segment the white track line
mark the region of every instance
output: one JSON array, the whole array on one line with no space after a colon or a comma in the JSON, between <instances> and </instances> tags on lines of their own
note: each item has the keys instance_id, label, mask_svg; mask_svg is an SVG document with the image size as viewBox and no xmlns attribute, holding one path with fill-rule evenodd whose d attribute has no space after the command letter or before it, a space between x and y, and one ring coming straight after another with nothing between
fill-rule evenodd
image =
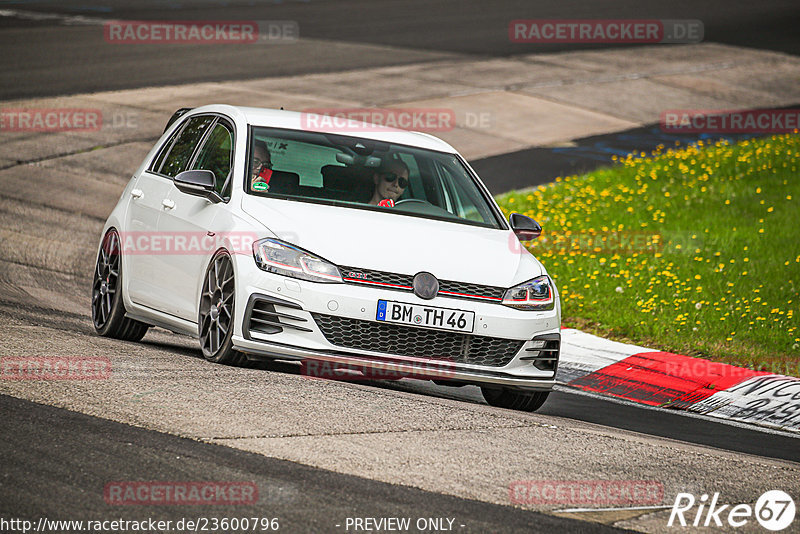
<instances>
[{"instance_id":1,"label":"white track line","mask_svg":"<svg viewBox=\"0 0 800 534\"><path fill-rule=\"evenodd\" d=\"M102 25L108 21L107 19L77 15L68 15L56 13L49 13L30 11L6 9L0 9L0 17L16 18L24 20L41 21L54 21L64 25Z\"/></svg>"},{"instance_id":2,"label":"white track line","mask_svg":"<svg viewBox=\"0 0 800 534\"><path fill-rule=\"evenodd\" d=\"M673 508L673 505L661 505L659 506L644 506L632 507L610 508L574 508L570 509L554 510L550 513L556 512L561 513L576 513L595 512L618 511L627 511L650 510L656 510L669 509Z\"/></svg>"}]
</instances>

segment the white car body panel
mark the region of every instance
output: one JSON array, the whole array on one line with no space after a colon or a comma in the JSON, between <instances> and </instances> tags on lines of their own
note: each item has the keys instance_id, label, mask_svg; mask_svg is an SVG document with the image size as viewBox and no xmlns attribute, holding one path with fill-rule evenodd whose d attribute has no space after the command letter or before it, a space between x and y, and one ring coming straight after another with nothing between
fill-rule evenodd
<instances>
[{"instance_id":1,"label":"white car body panel","mask_svg":"<svg viewBox=\"0 0 800 534\"><path fill-rule=\"evenodd\" d=\"M242 200L242 209L253 216L269 223L270 230L280 238L320 256L335 264L402 273L430 272L440 279L459 281L478 281L486 285L509 287L544 274L540 264L523 248L513 249L518 240L512 231L477 227L404 215L389 215L379 212L279 199L272 199L247 195ZM522 278L516 278L522 264Z\"/></svg>"},{"instance_id":2,"label":"white car body panel","mask_svg":"<svg viewBox=\"0 0 800 534\"><path fill-rule=\"evenodd\" d=\"M128 235L122 234L122 238L134 238L138 235L149 235L157 232L159 220L163 210L162 200L167 197L174 187L170 181L147 172L143 172L135 182L131 192L136 191L142 195L138 198L131 196L124 200L130 203L125 213L124 226ZM160 256L151 254L131 254L125 256L128 272L137 272L137 276L128 278L128 293L133 301L148 306L159 307L162 303L164 293L155 285L158 281Z\"/></svg>"}]
</instances>

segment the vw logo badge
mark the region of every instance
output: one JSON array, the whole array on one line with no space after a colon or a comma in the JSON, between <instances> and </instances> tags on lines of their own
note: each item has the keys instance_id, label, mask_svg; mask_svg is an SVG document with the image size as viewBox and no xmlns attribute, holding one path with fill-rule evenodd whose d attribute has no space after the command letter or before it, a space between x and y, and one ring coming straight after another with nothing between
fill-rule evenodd
<instances>
[{"instance_id":1,"label":"vw logo badge","mask_svg":"<svg viewBox=\"0 0 800 534\"><path fill-rule=\"evenodd\" d=\"M436 297L439 291L439 283L435 276L427 272L421 272L416 274L413 280L413 286L414 294L423 299L430 300Z\"/></svg>"}]
</instances>

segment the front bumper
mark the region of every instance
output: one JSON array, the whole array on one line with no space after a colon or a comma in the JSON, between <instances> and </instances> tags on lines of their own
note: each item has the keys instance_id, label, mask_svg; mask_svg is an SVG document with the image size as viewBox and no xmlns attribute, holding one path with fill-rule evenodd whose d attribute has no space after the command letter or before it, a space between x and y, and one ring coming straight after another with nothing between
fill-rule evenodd
<instances>
[{"instance_id":1,"label":"front bumper","mask_svg":"<svg viewBox=\"0 0 800 534\"><path fill-rule=\"evenodd\" d=\"M496 371L484 371L477 369L455 369L449 366L437 366L429 362L419 362L397 359L376 353L371 355L355 354L344 352L327 352L289 346L271 342L255 341L234 337L233 341L236 348L249 355L279 359L324 361L349 367L383 371L398 376L407 376L421 379L442 380L480 385L482 384L529 390L551 390L555 382L554 378L535 378L519 377Z\"/></svg>"},{"instance_id":2,"label":"front bumper","mask_svg":"<svg viewBox=\"0 0 800 534\"><path fill-rule=\"evenodd\" d=\"M550 390L554 384L558 350L548 352L550 365L532 362L540 352L534 351L533 337L545 335L551 340L558 337L560 326L560 307L558 301L554 310L547 312L520 311L494 303L466 301L439 296L432 300L422 300L412 294L377 288L346 284L325 284L302 281L264 272L255 267L251 260L239 263L236 303L236 326L232 342L236 349L253 356L281 359L321 361L352 368L384 371L396 375L447 381L457 383L481 384L532 390ZM514 350L501 360L491 360L491 365L481 365L488 359L470 358L467 350L460 354L443 352L440 356L415 357L414 350L402 350L386 340L409 339L408 335L377 339L374 347L362 344L346 346L339 340L330 341L330 331L324 333L319 323L322 316L339 318L364 327L385 326L376 320L377 302L381 299L475 312L475 328L473 334L464 335L466 344L493 340L513 342ZM436 330L402 326L412 336L417 332L424 339L456 336ZM256 300L268 303L267 310L254 314L253 307Z\"/></svg>"}]
</instances>

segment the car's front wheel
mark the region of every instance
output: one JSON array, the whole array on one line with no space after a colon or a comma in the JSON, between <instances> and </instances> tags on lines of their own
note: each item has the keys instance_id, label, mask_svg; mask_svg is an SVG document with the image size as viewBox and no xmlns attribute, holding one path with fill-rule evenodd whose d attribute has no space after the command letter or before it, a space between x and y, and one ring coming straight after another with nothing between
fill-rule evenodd
<instances>
[{"instance_id":1,"label":"car's front wheel","mask_svg":"<svg viewBox=\"0 0 800 534\"><path fill-rule=\"evenodd\" d=\"M481 386L483 396L487 403L492 406L523 411L531 412L535 411L541 407L549 396L550 391L537 391L531 392L514 390L506 388L494 388Z\"/></svg>"},{"instance_id":2,"label":"car's front wheel","mask_svg":"<svg viewBox=\"0 0 800 534\"><path fill-rule=\"evenodd\" d=\"M98 255L93 279L92 296L92 320L96 331L101 336L130 341L138 341L144 336L150 326L140 322L126 317L122 293L122 266L120 241L118 232L113 229L106 233Z\"/></svg>"},{"instance_id":3,"label":"car's front wheel","mask_svg":"<svg viewBox=\"0 0 800 534\"><path fill-rule=\"evenodd\" d=\"M232 339L234 324L235 288L235 278L232 260L228 252L220 249L214 256L205 274L199 308L199 334L203 356L208 360L212 362L230 365L245 365L248 360L244 354L233 349Z\"/></svg>"}]
</instances>

